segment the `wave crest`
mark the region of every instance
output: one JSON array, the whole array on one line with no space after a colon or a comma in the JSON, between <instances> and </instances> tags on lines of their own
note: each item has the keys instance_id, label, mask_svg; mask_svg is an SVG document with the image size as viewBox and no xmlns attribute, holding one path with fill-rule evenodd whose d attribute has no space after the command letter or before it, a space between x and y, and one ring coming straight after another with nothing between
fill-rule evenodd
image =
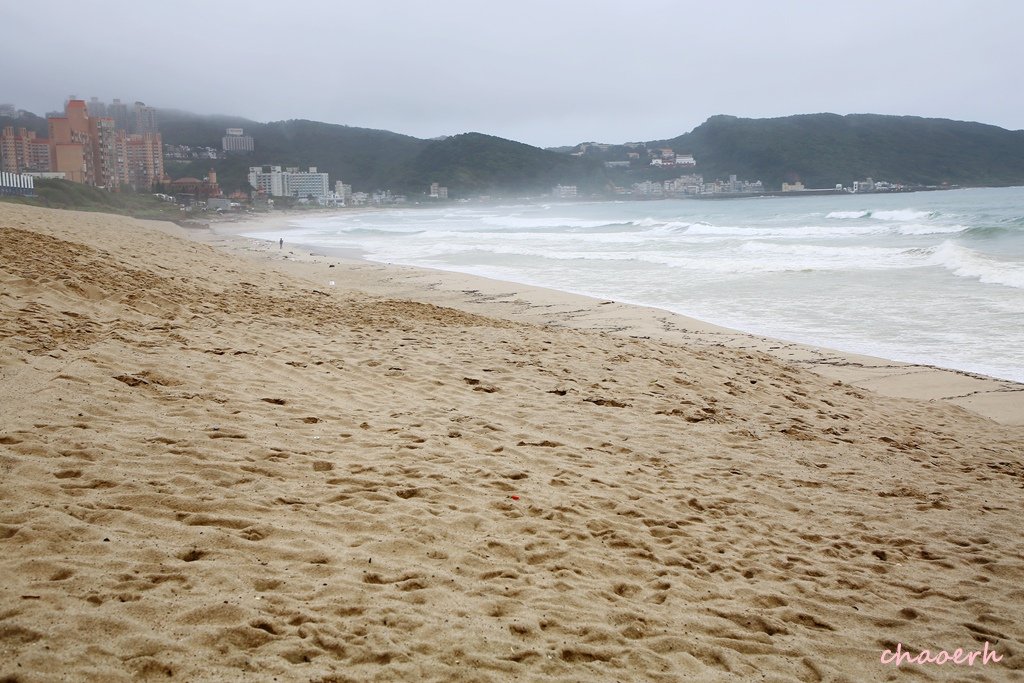
<instances>
[{"instance_id":1,"label":"wave crest","mask_svg":"<svg viewBox=\"0 0 1024 683\"><path fill-rule=\"evenodd\" d=\"M1019 264L997 261L985 255L947 240L936 248L932 256L932 263L945 268L960 277L975 278L985 284L996 284L1020 289L1024 289L1024 266Z\"/></svg>"}]
</instances>

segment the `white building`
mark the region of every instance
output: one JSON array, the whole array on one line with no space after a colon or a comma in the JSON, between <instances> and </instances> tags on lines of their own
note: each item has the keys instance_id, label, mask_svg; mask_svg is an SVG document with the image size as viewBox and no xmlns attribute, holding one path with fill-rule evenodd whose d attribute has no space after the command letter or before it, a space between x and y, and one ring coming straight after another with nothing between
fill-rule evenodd
<instances>
[{"instance_id":1,"label":"white building","mask_svg":"<svg viewBox=\"0 0 1024 683\"><path fill-rule=\"evenodd\" d=\"M344 203L347 204L351 203L353 191L351 185L343 183L340 179L335 182L335 195L341 198Z\"/></svg>"},{"instance_id":2,"label":"white building","mask_svg":"<svg viewBox=\"0 0 1024 683\"><path fill-rule=\"evenodd\" d=\"M317 172L317 167L309 167L309 172L301 172L296 168L289 168L283 176L283 195L301 198L312 198L319 201L327 196L330 190L328 174Z\"/></svg>"},{"instance_id":3,"label":"white building","mask_svg":"<svg viewBox=\"0 0 1024 683\"><path fill-rule=\"evenodd\" d=\"M632 187L634 195L649 196L662 196L664 191L661 183L647 180L639 183L634 183Z\"/></svg>"},{"instance_id":4,"label":"white building","mask_svg":"<svg viewBox=\"0 0 1024 683\"><path fill-rule=\"evenodd\" d=\"M256 167L251 167L248 176L248 181L253 188L262 194L269 196L284 196L283 185L283 173L280 166L270 166L268 171L264 171L261 165Z\"/></svg>"},{"instance_id":5,"label":"white building","mask_svg":"<svg viewBox=\"0 0 1024 683\"><path fill-rule=\"evenodd\" d=\"M248 179L251 186L256 190L266 195L273 196L289 196L303 199L311 197L319 202L329 196L329 183L328 174L318 172L316 167L309 167L309 172L300 172L297 167L291 167L282 172L281 166L270 166L268 171L264 171L262 166L250 167Z\"/></svg>"},{"instance_id":6,"label":"white building","mask_svg":"<svg viewBox=\"0 0 1024 683\"><path fill-rule=\"evenodd\" d=\"M683 175L675 179L666 180L663 185L665 192L671 194L690 194L695 195L701 193L704 183L703 177L699 175Z\"/></svg>"},{"instance_id":7,"label":"white building","mask_svg":"<svg viewBox=\"0 0 1024 683\"><path fill-rule=\"evenodd\" d=\"M552 195L557 198L573 198L577 197L577 186L556 185L552 191Z\"/></svg>"},{"instance_id":8,"label":"white building","mask_svg":"<svg viewBox=\"0 0 1024 683\"><path fill-rule=\"evenodd\" d=\"M226 128L226 134L222 139L222 149L226 152L246 153L254 151L254 142L252 136L244 135L244 130L241 128Z\"/></svg>"}]
</instances>

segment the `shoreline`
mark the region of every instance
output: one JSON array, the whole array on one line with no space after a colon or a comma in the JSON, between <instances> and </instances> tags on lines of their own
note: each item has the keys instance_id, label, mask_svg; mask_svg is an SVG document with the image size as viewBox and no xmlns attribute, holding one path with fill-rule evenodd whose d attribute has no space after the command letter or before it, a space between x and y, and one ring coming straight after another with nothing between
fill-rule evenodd
<instances>
[{"instance_id":1,"label":"shoreline","mask_svg":"<svg viewBox=\"0 0 1024 683\"><path fill-rule=\"evenodd\" d=\"M236 221L211 221L205 230L187 232L189 238L247 256L277 263L306 278L326 284L324 269L334 263L336 275L344 269L354 275L352 282L342 285L343 279L335 277L336 286L348 286L379 296L392 295L509 320L601 331L626 337L654 339L682 345L719 346L763 352L826 377L891 397L948 402L1007 425L1024 425L1024 384L965 370L895 360L777 338L726 327L655 307L620 302L549 288L445 270L377 262L361 258L358 250L336 250L293 242L281 254L273 241L242 236L241 232L270 232L297 215L293 213Z\"/></svg>"}]
</instances>

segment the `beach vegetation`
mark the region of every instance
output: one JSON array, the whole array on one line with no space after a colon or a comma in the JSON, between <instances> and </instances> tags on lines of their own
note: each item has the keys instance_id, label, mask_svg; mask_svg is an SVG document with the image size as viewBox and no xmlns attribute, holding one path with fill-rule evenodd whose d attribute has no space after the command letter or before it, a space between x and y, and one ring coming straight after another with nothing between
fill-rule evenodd
<instances>
[{"instance_id":1,"label":"beach vegetation","mask_svg":"<svg viewBox=\"0 0 1024 683\"><path fill-rule=\"evenodd\" d=\"M149 193L124 190L117 192L110 192L104 189L59 179L40 179L35 180L36 197L1 197L1 201L52 208L120 214L149 219L178 219L180 213L177 206L160 200Z\"/></svg>"}]
</instances>

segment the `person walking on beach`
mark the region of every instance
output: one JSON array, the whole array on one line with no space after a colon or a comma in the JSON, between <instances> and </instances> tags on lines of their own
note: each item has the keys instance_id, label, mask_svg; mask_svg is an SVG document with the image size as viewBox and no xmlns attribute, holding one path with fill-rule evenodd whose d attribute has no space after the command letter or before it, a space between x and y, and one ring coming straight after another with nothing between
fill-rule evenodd
<instances>
[{"instance_id":1,"label":"person walking on beach","mask_svg":"<svg viewBox=\"0 0 1024 683\"><path fill-rule=\"evenodd\" d=\"M279 249L283 249L283 238L280 238L279 241Z\"/></svg>"}]
</instances>

